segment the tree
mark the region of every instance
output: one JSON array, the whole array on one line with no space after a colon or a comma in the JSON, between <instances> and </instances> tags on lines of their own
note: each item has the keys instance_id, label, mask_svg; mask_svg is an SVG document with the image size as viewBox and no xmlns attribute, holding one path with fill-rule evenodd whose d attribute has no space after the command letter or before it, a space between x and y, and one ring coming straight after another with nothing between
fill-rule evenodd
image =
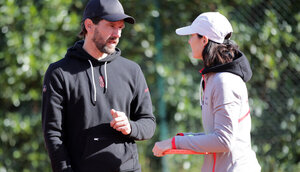
<instances>
[{"instance_id":1,"label":"tree","mask_svg":"<svg viewBox=\"0 0 300 172\"><path fill-rule=\"evenodd\" d=\"M170 137L179 132L201 132L202 128L198 94L200 76L198 72L202 67L201 62L194 60L191 56L187 37L180 37L175 34L175 29L187 25L201 13L208 11L218 11L227 16L233 25L234 33L232 39L236 41L249 60L253 70L253 77L247 85L249 92L253 128L252 135L253 147L256 151L263 171L300 171L299 154L300 136L299 132L300 108L300 91L298 87L300 66L299 51L300 51L299 32L300 15L298 11L300 3L294 0L276 1L250 0L242 1L238 0L230 1L210 0L196 1L174 0L160 1L159 9L151 0L121 0L126 12L135 17L137 22L135 25L126 25L119 45L124 56L139 63L145 74L151 93L158 124L156 135L149 141L139 143L139 153L143 171L161 171L160 159L153 156L151 150L155 142L159 140L160 121L158 111L159 94L156 85L158 76L164 79L164 91L163 100L166 104L166 115ZM44 146L41 125L41 115L40 110L43 76L49 64L63 57L68 47L78 40L76 36L80 29L79 25L86 0L47 0L43 1L29 0L25 1L15 0L0 0L0 83L1 87L0 98L0 171L51 171L49 159ZM199 171L201 167L202 156L188 156L168 155L169 171ZM159 52L155 45L157 38L157 31L154 26L157 18L160 22L162 51ZM164 57L158 62L154 59L158 52Z\"/></svg>"}]
</instances>

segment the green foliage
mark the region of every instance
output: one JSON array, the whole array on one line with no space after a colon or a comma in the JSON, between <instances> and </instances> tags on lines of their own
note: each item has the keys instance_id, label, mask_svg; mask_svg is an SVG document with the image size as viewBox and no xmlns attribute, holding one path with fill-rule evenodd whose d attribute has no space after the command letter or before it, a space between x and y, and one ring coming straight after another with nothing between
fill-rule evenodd
<instances>
[{"instance_id":1,"label":"green foliage","mask_svg":"<svg viewBox=\"0 0 300 172\"><path fill-rule=\"evenodd\" d=\"M0 3L0 70L1 76L0 83L1 87L0 98L1 103L0 108L0 132L1 136L0 147L0 171L51 171L48 157L44 145L41 127L40 104L41 98L42 78L49 64L63 57L67 48L71 42L77 39L75 35L78 30L78 25L81 16L77 14L77 9L81 9L83 5L81 1L52 0L42 1L28 0L24 1L10 0L1 0Z\"/></svg>"},{"instance_id":2,"label":"green foliage","mask_svg":"<svg viewBox=\"0 0 300 172\"><path fill-rule=\"evenodd\" d=\"M49 167L49 159L46 152L43 141L43 137L41 131L40 123L41 123L39 114L26 115L15 112L9 112L4 115L0 115L0 129L1 127L0 136L0 171L5 171L9 172L18 171L26 172L37 171L51 171Z\"/></svg>"},{"instance_id":3,"label":"green foliage","mask_svg":"<svg viewBox=\"0 0 300 172\"><path fill-rule=\"evenodd\" d=\"M299 124L300 118L300 92L299 87L300 55L300 17L299 8L300 2L293 0L280 1L246 0L223 1L219 0L169 0L161 1L143 0L121 0L127 13L135 17L137 22L135 25L126 25L119 46L122 51L122 55L139 63L144 71L152 96L154 108L158 121L157 129L154 138L148 141L138 142L139 146L140 161L144 172L161 171L160 158L153 157L151 150L155 142L159 140L159 135L162 127L158 106L160 96L166 104L166 119L168 123L169 138L179 132L202 132L202 128L198 94L200 78L198 71L202 68L202 64L191 57L190 48L188 44L188 36L184 37L175 35L175 29L189 24L201 13L207 11L219 11L228 17L234 28L233 38L238 44L249 60L253 70L253 77L248 84L249 100L252 111L252 143L264 172L300 171L300 152L298 148L300 144ZM32 0L0 0L0 83L1 87L0 98L0 171L51 171L49 160L44 146L41 125L40 108L42 81L45 72L49 64L62 58L68 48L78 39L76 35L80 30L80 23L83 10L86 0L46 0L42 1ZM200 171L203 157L192 155L185 156L175 155L167 155L166 160L170 171ZM164 82L164 94L159 95L158 78L162 78ZM162 56L162 60L157 60L157 53ZM161 45L162 50L157 49Z\"/></svg>"}]
</instances>

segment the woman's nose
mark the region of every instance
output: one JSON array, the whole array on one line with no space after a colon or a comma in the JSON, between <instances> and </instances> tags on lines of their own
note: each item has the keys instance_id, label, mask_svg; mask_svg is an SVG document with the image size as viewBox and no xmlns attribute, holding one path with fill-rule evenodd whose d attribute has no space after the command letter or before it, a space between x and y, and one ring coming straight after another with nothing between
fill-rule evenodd
<instances>
[{"instance_id":1,"label":"woman's nose","mask_svg":"<svg viewBox=\"0 0 300 172\"><path fill-rule=\"evenodd\" d=\"M191 46L191 38L189 38L188 42Z\"/></svg>"}]
</instances>

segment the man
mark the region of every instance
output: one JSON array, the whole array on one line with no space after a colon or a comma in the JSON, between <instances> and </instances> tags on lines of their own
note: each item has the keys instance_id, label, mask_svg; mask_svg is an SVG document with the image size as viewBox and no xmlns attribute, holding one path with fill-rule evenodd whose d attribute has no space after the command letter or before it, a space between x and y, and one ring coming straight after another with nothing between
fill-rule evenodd
<instances>
[{"instance_id":1,"label":"man","mask_svg":"<svg viewBox=\"0 0 300 172\"><path fill-rule=\"evenodd\" d=\"M120 56L121 50L116 47L121 36L122 29L125 27L124 22L133 24L135 22L134 18L125 14L122 6L118 0L90 0L85 9L82 22L82 30L80 34L85 38L83 40L76 42L74 46L69 48L64 59L50 65L45 75L43 92L42 113L42 122L45 141L50 158L53 171L103 171L107 172L114 171L142 171L138 159L137 146L134 140L141 140L150 139L153 135L156 127L155 118L152 111L152 104L150 94L143 74L140 68L136 63L124 58Z\"/></svg>"}]
</instances>

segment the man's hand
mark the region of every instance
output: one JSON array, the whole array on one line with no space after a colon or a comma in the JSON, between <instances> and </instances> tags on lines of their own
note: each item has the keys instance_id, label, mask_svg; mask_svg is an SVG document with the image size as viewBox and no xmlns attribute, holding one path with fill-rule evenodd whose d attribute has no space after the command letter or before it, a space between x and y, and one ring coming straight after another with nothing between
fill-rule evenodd
<instances>
[{"instance_id":1,"label":"man's hand","mask_svg":"<svg viewBox=\"0 0 300 172\"><path fill-rule=\"evenodd\" d=\"M127 135L131 133L131 127L127 117L124 112L117 111L113 109L112 108L110 112L113 118L114 119L110 122L110 126L116 130L121 132L125 135Z\"/></svg>"}]
</instances>

